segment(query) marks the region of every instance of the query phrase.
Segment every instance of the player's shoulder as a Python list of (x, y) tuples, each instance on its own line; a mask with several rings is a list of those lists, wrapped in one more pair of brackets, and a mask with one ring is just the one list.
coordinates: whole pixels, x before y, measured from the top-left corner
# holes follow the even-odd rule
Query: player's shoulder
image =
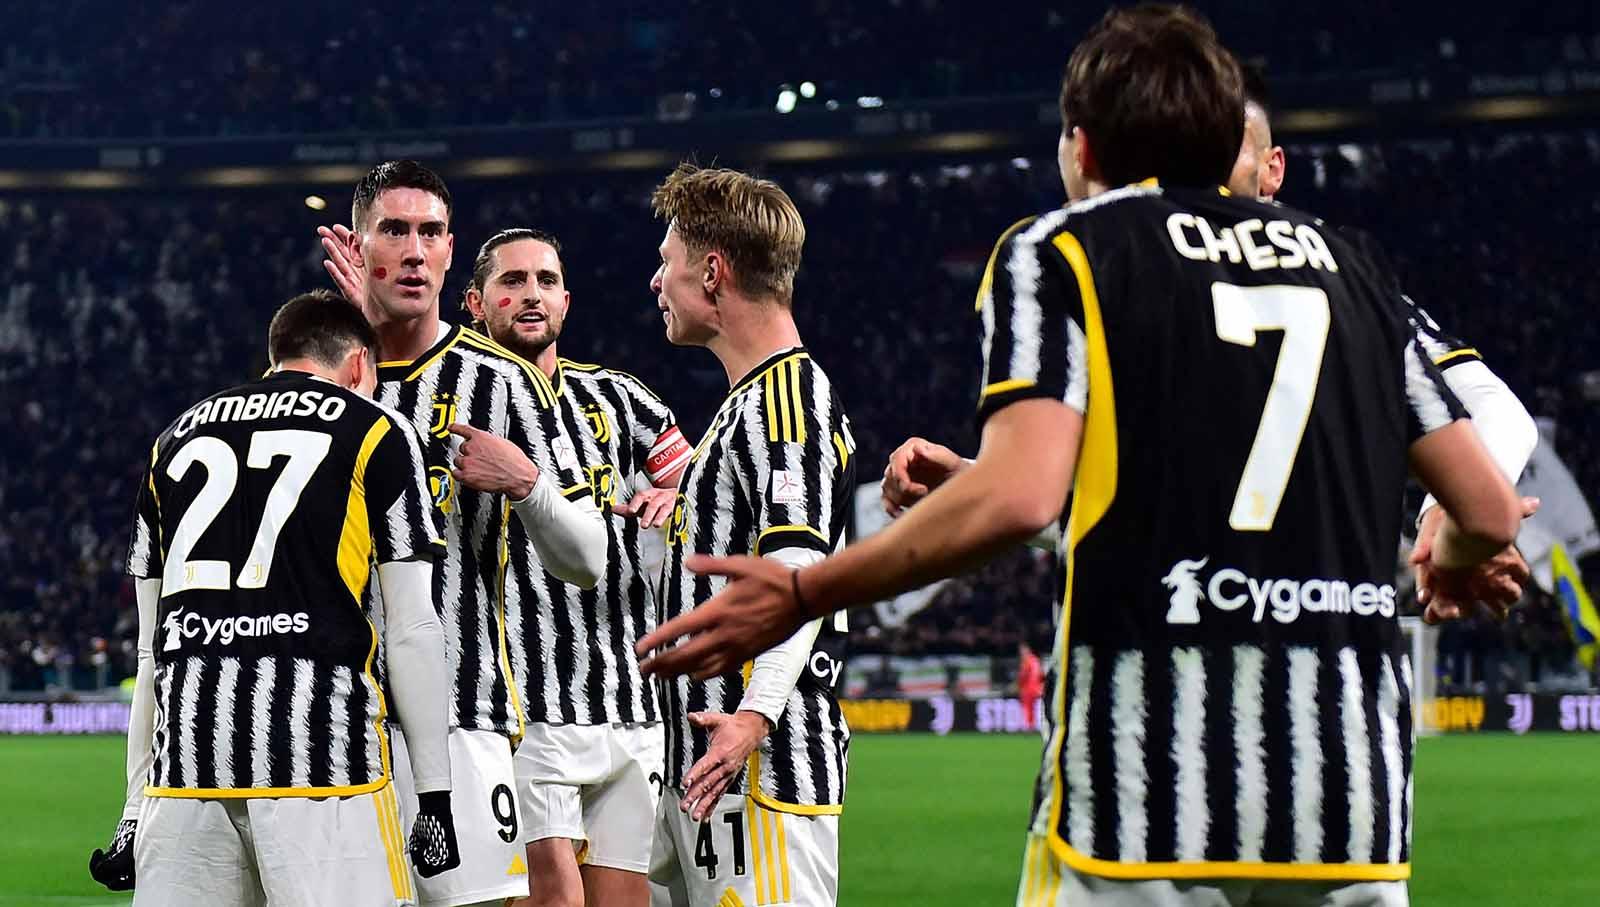
[(554, 392), (547, 377), (531, 362), (487, 336), (467, 327), (459, 327), (455, 341), (448, 347), (448, 352), (502, 377), (514, 386), (529, 383), (535, 388), (540, 404), (547, 408), (553, 406), (555, 401)]
[(600, 364), (579, 362), (560, 357), (559, 362), (566, 380), (587, 384), (595, 387), (604, 386), (614, 387), (635, 400), (643, 398), (661, 405), (665, 405), (658, 394), (640, 378), (628, 372)]

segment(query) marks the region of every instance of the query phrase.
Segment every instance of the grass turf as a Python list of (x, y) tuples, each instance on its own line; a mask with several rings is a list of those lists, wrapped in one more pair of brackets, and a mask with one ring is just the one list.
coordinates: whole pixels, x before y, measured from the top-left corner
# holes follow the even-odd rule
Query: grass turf
[[(1481, 907), (1594, 903), (1600, 896), (1600, 862), (1593, 857), (1600, 842), (1600, 737), (1483, 735), (1424, 739), (1418, 758), (1416, 856), (1412, 893), (1416, 907), (1470, 904)], [(852, 744), (849, 806), (842, 821), (841, 904), (1005, 905), (1014, 898), (1030, 785), (1039, 754), (1036, 737), (860, 736)], [(100, 890), (85, 873), (87, 854), (110, 837), (122, 792), (123, 742), (113, 737), (51, 738), (0, 738), (0, 868), (0, 907), (84, 907), (127, 903), (127, 898)]]

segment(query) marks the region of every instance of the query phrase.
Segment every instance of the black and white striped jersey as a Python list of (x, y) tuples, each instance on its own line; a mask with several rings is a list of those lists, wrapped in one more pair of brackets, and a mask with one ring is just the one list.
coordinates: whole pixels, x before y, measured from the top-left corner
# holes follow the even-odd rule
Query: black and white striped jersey
[[(686, 464), (690, 452), (670, 409), (636, 377), (613, 370), (559, 359), (553, 384), (564, 424), (608, 528), (607, 567), (594, 588), (586, 590), (561, 581), (537, 566), (537, 553), (530, 544), (512, 548), (511, 560), (531, 560), (530, 568), (514, 572), (532, 580), (531, 586), (512, 584), (507, 593), (518, 605), (508, 610), (511, 659), (530, 721), (553, 724), (651, 723), (659, 718), (654, 687), (640, 676), (633, 643), (656, 626), (654, 591), (643, 567), (642, 532), (637, 521), (610, 514), (610, 506)], [(529, 664), (543, 665), (543, 671), (529, 671)]]
[[(763, 556), (786, 548), (806, 548), (829, 554), (842, 544), (854, 484), (855, 446), (842, 404), (826, 375), (803, 348), (777, 352), (734, 386), (686, 466), (668, 533), (669, 550), (662, 569), (660, 598), (663, 619), (671, 619), (710, 599), (727, 581), (689, 573), (683, 562), (690, 554)], [(728, 792), (748, 795), (774, 809), (812, 814), (839, 812), (844, 798), (849, 730), (834, 696), (845, 626), (838, 617), (827, 619), (778, 726), (764, 739)], [(668, 781), (681, 791), (685, 774), (708, 750), (708, 733), (689, 723), (688, 714), (701, 711), (732, 713), (739, 709), (750, 665), (745, 670), (698, 682), (684, 676), (663, 682)]]
[[(447, 430), (452, 423), (464, 423), (511, 441), (528, 454), (540, 471), (556, 478), (569, 499), (589, 495), (572, 443), (558, 417), (554, 392), (545, 376), (519, 357), (480, 334), (459, 326), (442, 325), (440, 341), (413, 362), (380, 362), (377, 398), (403, 415), (421, 433), (432, 498), (439, 510), (447, 552), (434, 576), (434, 601), (441, 617), (452, 684), (451, 726), (521, 735), (524, 716), (507, 649), (507, 627), (515, 604), (508, 590), (527, 583), (507, 554), (528, 541), (505, 496), (475, 491), (456, 482), (450, 470), (460, 439)], [(530, 665), (533, 674), (547, 670), (545, 665)]]
[(1022, 399), (1060, 399), (1084, 414), (1082, 446), (1063, 532), (1064, 583), (1048, 737), (1033, 822), (1062, 860), (1081, 872), (1120, 878), (1235, 877), (1384, 881), (1409, 875), (1412, 736), (1410, 671), (1395, 619), (1394, 571), (1410, 442), (1465, 415), (1418, 339), (1394, 280), (1331, 228), (1295, 210), (1205, 191), (1146, 185), (1117, 190), (1019, 224), (1002, 237), (978, 293), (984, 360), (980, 422)]
[(136, 577), (162, 580), (155, 637), (155, 753), (146, 791), (151, 796), (202, 797), (344, 796), (376, 790), (388, 781), (390, 755), (383, 727), (386, 706), (373, 672), (378, 635), (365, 601), (374, 564), (442, 554), (417, 439), (400, 417), (359, 395), (306, 373), (286, 371), (219, 393), (189, 408), (159, 436), (139, 495), (126, 571)]

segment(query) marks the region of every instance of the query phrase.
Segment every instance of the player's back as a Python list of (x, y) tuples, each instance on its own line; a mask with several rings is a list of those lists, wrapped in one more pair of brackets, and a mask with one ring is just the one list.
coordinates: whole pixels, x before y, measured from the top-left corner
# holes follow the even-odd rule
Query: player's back
[(1409, 443), (1457, 414), (1432, 367), (1418, 357), (1392, 280), (1332, 231), (1301, 212), (1209, 191), (1146, 187), (1118, 190), (1022, 225), (996, 253), (980, 302), (987, 342), (984, 414), (1022, 396), (1062, 396), (1085, 415), (1084, 432), (1063, 546), (1067, 570), (1058, 651), (1067, 667), (1041, 796), (1059, 847), (1153, 877), (1172, 876), (1174, 863), (1204, 863), (1210, 876), (1253, 875), (1260, 863), (1343, 864), (1331, 878), (1391, 878), (1403, 871), (1409, 824), (1402, 793), (1409, 779), (1409, 711), (1395, 623), (1394, 569)]
[(129, 572), (162, 579), (156, 640), (158, 725), (151, 792), (176, 795), (233, 790), (258, 795), (356, 793), (383, 783), (386, 773), (380, 731), (381, 701), (369, 672), (376, 639), (362, 600), (371, 575), (375, 533), (384, 555), (408, 556), (431, 539), (433, 524), (420, 494), (401, 495), (405, 482), (420, 475), (420, 452), (399, 421), (368, 399), (307, 373), (284, 371), (219, 393), (187, 409), (157, 440), (139, 507)]

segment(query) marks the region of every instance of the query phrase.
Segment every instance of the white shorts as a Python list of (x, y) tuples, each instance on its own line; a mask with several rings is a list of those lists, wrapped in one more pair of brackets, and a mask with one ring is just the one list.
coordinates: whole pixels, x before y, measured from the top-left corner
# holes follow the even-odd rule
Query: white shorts
[[(527, 869), (519, 829), (512, 752), (509, 739), (498, 732), (453, 728), (448, 735), (452, 784), (451, 803), (453, 820), (461, 855), (461, 866), (428, 879), (413, 877), (421, 907), (448, 907), (529, 895)], [(404, 827), (409, 830), (418, 812), (411, 771), (402, 732), (396, 727), (392, 729), (394, 773)]]
[(1112, 907), (1235, 907), (1239, 905), (1269, 903), (1278, 907), (1406, 907), (1410, 903), (1406, 881), (1355, 882), (1328, 882), (1237, 879), (1181, 880), (1115, 880), (1080, 873), (1060, 861), (1043, 835), (1029, 834), (1016, 903), (1019, 907), (1076, 907), (1085, 903)]
[(160, 907), (183, 904), (249, 907), (268, 904), (312, 907), (331, 904), (378, 907), (416, 904), (393, 785), (368, 794), (313, 799), (304, 797), (219, 799), (147, 797), (141, 808), (134, 844), (136, 881), (134, 905)]
[(837, 899), (839, 815), (793, 815), (771, 810), (742, 795), (724, 795), (707, 821), (698, 824), (679, 808), (680, 794), (668, 787), (659, 803), (650, 877), (651, 907), (755, 907), (759, 905), (801, 905), (805, 907), (832, 907)]
[(586, 842), (584, 863), (644, 874), (649, 870), (656, 808), (664, 770), (664, 734), (660, 723), (637, 725), (572, 725), (530, 724), (515, 754), (515, 769), (525, 842), (557, 838)]

